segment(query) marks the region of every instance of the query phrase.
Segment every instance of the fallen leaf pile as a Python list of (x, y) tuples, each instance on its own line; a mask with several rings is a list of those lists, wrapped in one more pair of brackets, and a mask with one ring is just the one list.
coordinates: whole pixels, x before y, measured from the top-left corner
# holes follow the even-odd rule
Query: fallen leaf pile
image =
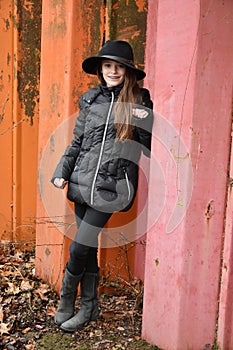
[[(1, 251), (0, 264), (0, 350), (53, 350), (74, 349), (78, 350), (99, 349), (113, 350), (122, 349), (159, 349), (141, 340), (142, 298), (142, 285), (140, 281), (136, 279), (129, 283), (123, 286), (117, 282), (110, 282), (109, 285), (117, 293), (105, 294), (101, 294), (100, 301), (101, 316), (97, 321), (89, 323), (83, 330), (68, 334), (61, 331), (54, 323), (54, 317), (59, 299), (57, 295), (50, 286), (46, 284), (35, 276), (35, 263), (34, 250), (21, 252), (13, 248)], [(77, 303), (77, 308), (79, 304), (79, 297)]]

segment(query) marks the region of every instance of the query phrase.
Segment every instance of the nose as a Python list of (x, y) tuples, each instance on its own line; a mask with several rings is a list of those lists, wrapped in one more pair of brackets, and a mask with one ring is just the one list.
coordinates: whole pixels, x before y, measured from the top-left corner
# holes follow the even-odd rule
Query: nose
[(112, 67), (112, 73), (116, 73), (117, 71), (117, 64), (113, 64)]

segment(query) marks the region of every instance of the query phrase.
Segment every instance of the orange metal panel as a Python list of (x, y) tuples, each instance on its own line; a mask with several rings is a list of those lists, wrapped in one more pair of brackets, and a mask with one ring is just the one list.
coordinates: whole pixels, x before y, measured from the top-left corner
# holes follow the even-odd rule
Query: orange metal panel
[(1, 106), (2, 106), (0, 139), (1, 145), (1, 162), (4, 166), (1, 172), (1, 183), (4, 187), (2, 200), (0, 204), (1, 226), (1, 239), (25, 242), (35, 239), (35, 231), (37, 168), (37, 157), (38, 111), (40, 44), (40, 16), (41, 10), (40, 1), (31, 1), (29, 5), (28, 1), (2, 1), (0, 5), (1, 21), (0, 35), (1, 43)]
[(0, 4), (0, 77), (0, 161), (1, 165), (0, 178), (1, 189), (0, 212), (0, 240), (12, 240), (12, 133), (11, 129), (12, 125), (12, 92), (13, 70), (13, 57), (12, 53), (13, 41), (12, 15), (13, 11), (13, 5), (14, 1), (2, 1)]
[[(89, 55), (96, 54), (102, 45), (104, 39), (124, 38), (129, 39), (136, 50), (139, 65), (143, 65), (144, 53), (146, 20), (146, 1), (132, 1), (126, 4), (122, 1), (107, 2), (106, 9), (103, 1), (86, 1), (85, 5), (80, 1), (73, 2), (61, 1), (48, 1), (43, 3), (42, 50), (40, 104), (40, 124), (39, 143), (40, 165), (40, 194), (37, 212), (38, 219), (37, 232), (37, 273), (52, 283), (56, 284), (56, 289), (59, 290), (63, 268), (68, 257), (69, 238), (57, 229), (58, 225), (67, 227), (72, 211), (66, 201), (62, 202), (57, 190), (49, 183), (55, 163), (55, 153), (59, 153), (57, 157), (61, 157), (61, 150), (58, 152), (59, 144), (69, 142), (68, 134), (72, 132), (73, 122), (69, 125), (64, 133), (64, 141), (61, 135), (60, 128), (66, 127), (61, 123), (68, 119), (77, 109), (76, 103), (82, 92), (86, 91), (87, 87), (97, 83), (96, 78), (89, 77), (81, 71), (81, 61)], [(119, 256), (119, 249), (104, 249), (100, 251), (100, 260), (102, 268), (102, 272), (106, 274), (110, 257)], [(120, 220), (129, 221), (137, 215), (137, 202), (130, 213), (120, 216)], [(115, 271), (120, 269), (121, 276), (128, 280), (128, 267), (120, 261)], [(129, 265), (132, 273), (134, 262), (132, 249), (127, 257)], [(118, 225), (119, 217), (115, 214), (109, 225)], [(109, 16), (105, 18), (106, 12)], [(116, 277), (116, 272), (112, 274)]]
[(59, 290), (63, 269), (68, 257), (69, 237), (58, 229), (68, 227), (69, 217), (72, 212), (68, 203), (64, 198), (60, 200), (59, 196), (66, 196), (53, 187), (50, 181), (56, 163), (64, 150), (65, 146), (71, 139), (74, 122), (73, 113), (77, 111), (77, 103), (81, 94), (91, 85), (96, 83), (96, 79), (88, 76), (82, 72), (81, 64), (84, 57), (96, 53), (101, 47), (104, 34), (104, 11), (103, 2), (99, 0), (94, 2), (90, 0), (84, 2), (80, 0), (76, 1), (63, 0), (55, 1), (43, 1), (42, 20), (42, 45), (41, 68), (40, 109), (39, 154), (39, 189), (37, 212), (37, 238), (36, 273), (46, 280), (55, 285), (56, 290)]
[(38, 138), (38, 112), (40, 56), (41, 1), (34, 0), (29, 3), (25, 0), (23, 1), (14, 1), (14, 13), (13, 17), (14, 29), (14, 40), (13, 55), (14, 59), (13, 106), (13, 123), (18, 126), (13, 128), (13, 240), (25, 242), (35, 239), (36, 197), (37, 186), (38, 150), (37, 140)]

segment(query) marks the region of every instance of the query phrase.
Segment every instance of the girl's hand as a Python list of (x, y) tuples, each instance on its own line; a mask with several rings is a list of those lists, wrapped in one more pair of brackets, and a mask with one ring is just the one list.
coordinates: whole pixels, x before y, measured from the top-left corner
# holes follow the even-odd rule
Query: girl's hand
[(55, 178), (54, 180), (54, 184), (57, 188), (64, 189), (68, 181), (66, 181), (62, 178)]
[(138, 118), (143, 119), (147, 117), (148, 116), (148, 112), (147, 111), (143, 109), (134, 108), (132, 109), (133, 115), (134, 116)]

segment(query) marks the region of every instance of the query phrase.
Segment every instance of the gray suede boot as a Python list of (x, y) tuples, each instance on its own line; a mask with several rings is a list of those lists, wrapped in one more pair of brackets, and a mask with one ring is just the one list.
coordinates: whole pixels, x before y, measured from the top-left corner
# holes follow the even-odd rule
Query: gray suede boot
[(98, 290), (99, 276), (99, 272), (95, 273), (85, 272), (81, 281), (81, 306), (79, 312), (75, 316), (71, 318), (67, 321), (62, 324), (60, 328), (67, 332), (73, 332), (78, 329), (81, 329), (84, 325), (90, 321), (94, 321), (99, 317), (98, 302)]
[(64, 276), (62, 282), (62, 286), (60, 296), (60, 303), (58, 307), (57, 311), (55, 315), (55, 323), (59, 326), (64, 322), (71, 318), (74, 314), (75, 302), (77, 294), (77, 288), (80, 281), (82, 279), (83, 273), (79, 275), (73, 275), (69, 272), (67, 268), (66, 268)]

